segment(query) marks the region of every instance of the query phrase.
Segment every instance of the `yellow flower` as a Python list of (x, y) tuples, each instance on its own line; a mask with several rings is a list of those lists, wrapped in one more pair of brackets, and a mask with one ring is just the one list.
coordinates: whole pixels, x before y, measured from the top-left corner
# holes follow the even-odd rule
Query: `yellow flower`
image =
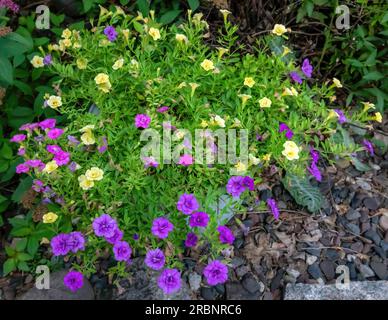
[(149, 34), (155, 41), (161, 38), (160, 31), (158, 29), (151, 27), (148, 33), (149, 33)]
[(375, 109), (375, 105), (373, 103), (367, 102), (361, 102), (364, 106), (363, 112), (365, 112), (369, 110), (370, 109)]
[(380, 112), (376, 112), (375, 115), (374, 119), (378, 122), (381, 123), (382, 121), (382, 116)]
[(125, 29), (120, 32), (122, 32), (125, 39), (128, 40), (130, 32), (129, 29)]
[(100, 169), (97, 167), (93, 167), (89, 169), (88, 169), (85, 174), (86, 178), (89, 180), (95, 181), (99, 181), (103, 179), (104, 171)]
[(283, 49), (282, 57), (286, 56), (287, 54), (291, 53), (291, 50), (286, 46), (282, 46), (284, 50)]
[(57, 96), (51, 95), (47, 101), (47, 105), (54, 109), (56, 109), (62, 105), (61, 97), (59, 96)]
[(70, 38), (72, 34), (71, 30), (70, 30), (67, 28), (63, 30), (61, 37), (67, 39), (69, 39)]
[(80, 43), (79, 42), (75, 42), (74, 41), (73, 46), (74, 49), (78, 49), (82, 47)]
[(185, 132), (182, 130), (178, 130), (175, 132), (175, 136), (179, 139), (183, 139), (184, 135), (185, 137)]
[(76, 60), (76, 64), (78, 68), (82, 70), (82, 69), (86, 69), (87, 65), (87, 60), (83, 58), (79, 58)]
[(263, 157), (263, 161), (268, 162), (269, 162), (271, 158), (271, 154), (265, 154)]
[(116, 60), (112, 67), (114, 70), (118, 70), (119, 69), (123, 66), (124, 60), (125, 59), (121, 58), (117, 60)]
[(43, 58), (38, 56), (34, 56), (31, 61), (30, 61), (34, 68), (37, 68), (44, 67), (44, 65)]
[(338, 115), (335, 111), (331, 109), (329, 112), (328, 116), (326, 120), (326, 121), (331, 119), (334, 118), (338, 117)]
[(260, 159), (254, 156), (252, 156), (254, 155), (250, 153), (249, 156), (249, 160), (252, 165), (258, 165), (260, 163)]
[(78, 177), (79, 185), (83, 190), (87, 190), (93, 187), (94, 185), (94, 181), (87, 179), (88, 178), (84, 175), (82, 175)]
[(214, 122), (220, 127), (224, 128), (225, 126), (225, 120), (219, 116), (217, 114), (213, 119)]
[(233, 122), (232, 127), (237, 127), (237, 128), (241, 127), (241, 121), (239, 119), (235, 118), (234, 118)]
[(221, 9), (220, 12), (222, 13), (224, 20), (226, 20), (228, 15), (232, 13), (231, 12), (225, 9)]
[(247, 170), (247, 166), (241, 162), (239, 161), (235, 166), (237, 172), (245, 172)]
[(286, 141), (283, 145), (284, 149), (282, 152), (283, 155), (289, 160), (294, 160), (299, 159), (299, 149), (295, 142), (291, 141)]
[(47, 224), (52, 223), (53, 223), (57, 220), (58, 216), (57, 214), (56, 216), (56, 214), (52, 212), (49, 212), (43, 215), (43, 223)]
[(187, 43), (188, 43), (188, 39), (185, 35), (181, 34), (176, 34), (175, 39), (179, 42), (184, 43), (182, 42)]
[(208, 59), (206, 59), (201, 63), (201, 67), (206, 71), (209, 71), (215, 69), (214, 65), (212, 61)]
[(340, 81), (341, 80), (336, 79), (338, 78), (333, 78), (333, 82), (335, 86), (335, 87), (340, 88), (344, 87), (343, 86)]
[(273, 27), (272, 33), (278, 35), (276, 36), (280, 36), (287, 32), (287, 30), (285, 26), (281, 24), (275, 24), (274, 29)]
[(206, 120), (202, 120), (201, 123), (201, 127), (204, 128), (208, 127), (209, 124), (208, 123)]
[(80, 138), (82, 142), (86, 145), (92, 145), (96, 143), (95, 138), (92, 132), (92, 131), (88, 130), (90, 131), (85, 131), (81, 136)]
[(252, 88), (254, 86), (255, 82), (253, 78), (251, 77), (245, 77), (244, 81), (244, 85), (250, 87), (248, 88)]
[(271, 100), (266, 97), (263, 98), (259, 100), (259, 104), (261, 108), (269, 108), (271, 106), (272, 102)]
[(200, 85), (196, 83), (189, 83), (189, 84), (191, 88), (191, 96), (193, 96), (195, 91)]
[(43, 168), (43, 172), (51, 174), (49, 173), (51, 173), (57, 169), (58, 167), (57, 163), (53, 160), (54, 161), (51, 161), (47, 163), (46, 164), (44, 170)]
[(252, 97), (251, 95), (243, 94), (239, 94), (238, 97), (240, 97), (242, 100), (242, 104), (245, 105), (247, 101), (248, 100)]
[(178, 86), (179, 89), (183, 88), (187, 86), (186, 82), (181, 82)]
[(218, 58), (221, 59), (223, 55), (229, 51), (230, 50), (222, 47), (219, 47), (217, 48), (218, 52)]
[(62, 39), (64, 40), (60, 40), (64, 47), (69, 47), (73, 44), (72, 43), (70, 39)]
[(109, 82), (109, 76), (107, 74), (103, 73), (99, 73), (94, 79), (97, 85), (102, 84), (108, 82)]
[(95, 129), (95, 126), (93, 125), (87, 125), (85, 126), (78, 131), (81, 132), (85, 132), (90, 131)]
[(285, 88), (282, 94), (282, 96), (298, 96), (298, 94), (297, 90), (293, 87), (289, 88)]

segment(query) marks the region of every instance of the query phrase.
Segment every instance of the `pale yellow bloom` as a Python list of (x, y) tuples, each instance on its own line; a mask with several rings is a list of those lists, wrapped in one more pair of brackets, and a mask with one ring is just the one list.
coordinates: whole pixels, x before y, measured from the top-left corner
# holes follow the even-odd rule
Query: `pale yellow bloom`
[(67, 39), (69, 39), (72, 35), (71, 29), (70, 31), (67, 27), (66, 29), (63, 30), (61, 37)]
[(295, 142), (291, 141), (286, 141), (283, 145), (284, 149), (282, 152), (282, 153), (289, 161), (299, 159), (299, 149)]
[(88, 169), (85, 174), (86, 178), (89, 180), (95, 181), (99, 181), (103, 179), (104, 171), (97, 167), (93, 167), (89, 169)]
[(161, 38), (160, 32), (159, 29), (158, 29), (151, 27), (148, 33), (149, 33), (149, 34), (155, 41)]
[(360, 102), (364, 105), (363, 112), (369, 111), (367, 110), (371, 109), (375, 109), (375, 105), (373, 103), (367, 102)]
[(243, 163), (239, 161), (235, 166), (236, 171), (239, 172), (245, 172), (247, 170), (247, 166)]
[(125, 12), (123, 11), (121, 7), (117, 6), (115, 6), (116, 10), (115, 14), (120, 15), (121, 15), (125, 16)]
[(338, 78), (333, 78), (333, 82), (335, 86), (335, 87), (340, 88), (344, 87), (343, 86), (340, 81), (341, 80), (336, 79)]
[(249, 156), (249, 160), (252, 165), (258, 165), (260, 163), (260, 159), (256, 157), (252, 154), (250, 152)]
[(86, 179), (88, 178), (84, 175), (82, 175), (78, 177), (79, 185), (83, 190), (87, 190), (93, 187), (94, 185), (94, 181), (92, 180)]
[(259, 100), (259, 104), (261, 108), (269, 108), (271, 106), (272, 102), (269, 98), (265, 97)]
[(86, 145), (91, 145), (95, 144), (96, 141), (94, 136), (92, 132), (90, 130), (83, 133), (80, 138), (82, 142)]
[(282, 94), (282, 96), (298, 96), (298, 94), (297, 90), (293, 87), (289, 88), (285, 88)]
[(57, 163), (53, 160), (54, 161), (51, 161), (47, 163), (46, 163), (45, 167), (42, 171), (46, 173), (50, 173), (49, 174), (56, 170), (58, 167)]
[(334, 118), (338, 117), (338, 115), (335, 111), (331, 109), (329, 112), (328, 116), (326, 120), (326, 121), (331, 119)]
[(183, 139), (185, 135), (185, 132), (182, 130), (178, 130), (175, 132), (175, 136), (179, 139)]
[(280, 24), (275, 24), (274, 29), (273, 27), (272, 33), (278, 35), (276, 36), (280, 36), (287, 32), (287, 28), (284, 25)]
[(196, 83), (189, 83), (189, 84), (191, 88), (191, 96), (193, 96), (195, 91), (200, 85)]
[(122, 58), (118, 58), (120, 59), (116, 60), (112, 67), (114, 70), (118, 70), (118, 69), (122, 68), (122, 67), (124, 63), (124, 59)]
[(53, 51), (59, 51), (60, 49), (58, 44), (53, 44), (51, 47)]
[(111, 44), (111, 42), (106, 38), (102, 39), (99, 41), (99, 46), (101, 47), (105, 47)]
[(181, 34), (176, 34), (175, 39), (179, 42), (184, 43), (182, 42), (187, 43), (188, 43), (188, 39), (185, 35)]
[(98, 85), (101, 84), (108, 82), (109, 82), (109, 76), (107, 74), (103, 73), (99, 73), (94, 79), (96, 84)]
[(291, 51), (287, 46), (282, 46), (284, 50), (283, 51), (282, 55), (283, 57), (292, 52)]
[(42, 218), (43, 218), (43, 223), (48, 224), (53, 223), (57, 220), (58, 216), (57, 214), (56, 216), (56, 214), (52, 212), (47, 212), (49, 213), (44, 214)]
[(218, 58), (221, 59), (223, 55), (229, 51), (230, 50), (222, 47), (219, 47), (217, 48), (218, 52)]
[(74, 41), (73, 46), (74, 49), (78, 49), (82, 47), (80, 43), (79, 42), (75, 42)]
[(375, 121), (379, 122), (380, 124), (382, 121), (382, 116), (380, 112), (376, 112), (374, 116)]
[(69, 39), (64, 39), (59, 41), (63, 44), (64, 47), (70, 47), (72, 45), (72, 41)]
[(139, 68), (139, 62), (137, 60), (133, 59), (131, 59), (130, 64), (132, 68), (137, 69)]
[(179, 89), (183, 88), (187, 86), (186, 82), (181, 82), (178, 86)]
[(123, 35), (126, 40), (128, 40), (130, 32), (129, 29), (125, 29), (123, 30), (122, 31)]
[(76, 64), (78, 68), (82, 70), (82, 69), (86, 69), (87, 65), (87, 60), (83, 58), (79, 58), (76, 60)]
[(241, 127), (241, 121), (239, 119), (235, 118), (234, 118), (233, 122), (232, 127), (238, 127), (236, 128)]
[(250, 87), (248, 88), (252, 88), (254, 86), (255, 82), (253, 78), (251, 77), (245, 77), (244, 81), (244, 85)]
[(215, 68), (213, 62), (211, 60), (207, 59), (206, 59), (201, 63), (201, 67), (206, 71), (209, 71), (214, 69)]
[(37, 68), (44, 67), (44, 65), (43, 58), (38, 56), (34, 56), (31, 60), (32, 61), (30, 61), (34, 68)]
[(62, 103), (61, 98), (62, 97), (58, 96), (51, 95), (47, 101), (47, 105), (54, 109), (56, 109), (61, 106), (62, 106)]
[(243, 94), (239, 94), (238, 97), (240, 97), (242, 100), (242, 104), (245, 105), (247, 101), (251, 98), (253, 97), (251, 95)]
[(263, 157), (263, 161), (268, 162), (269, 162), (271, 158), (271, 154), (265, 154)]
[(95, 129), (95, 125), (87, 125), (85, 126), (78, 131), (80, 132), (85, 132), (90, 131)]
[(209, 123), (205, 120), (202, 120), (201, 123), (201, 127), (204, 128), (208, 127)]
[(220, 12), (222, 13), (224, 20), (226, 20), (228, 15), (232, 13), (230, 11), (225, 9), (221, 9)]
[(213, 119), (216, 124), (220, 127), (224, 128), (225, 126), (225, 120), (218, 115), (216, 115)]

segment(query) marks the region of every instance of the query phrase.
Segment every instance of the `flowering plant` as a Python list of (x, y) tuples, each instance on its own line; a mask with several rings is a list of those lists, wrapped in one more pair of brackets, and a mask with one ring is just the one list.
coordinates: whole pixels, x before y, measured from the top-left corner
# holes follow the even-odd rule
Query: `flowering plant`
[[(299, 69), (287, 58), (290, 48), (279, 54), (271, 52), (269, 43), (278, 37), (283, 37), (288, 30), (277, 25), (275, 31), (259, 44), (258, 53), (241, 55), (237, 47), (236, 27), (230, 24), (227, 12), (223, 12), (225, 25), (218, 36), (216, 48), (210, 48), (205, 42), (209, 27), (199, 13), (193, 16), (189, 10), (187, 23), (162, 29), (153, 17), (129, 16), (119, 12), (101, 15), (91, 30), (82, 32), (65, 30), (59, 43), (50, 46), (50, 68), (59, 78), (60, 96), (46, 96), (45, 107), (54, 109), (67, 119), (67, 128), (57, 128), (55, 117), (21, 127), (21, 132), (11, 140), (19, 145), (19, 153), (26, 160), (16, 168), (18, 173), (32, 175), (34, 190), (51, 209), (38, 223), (48, 223), (56, 233), (50, 240), (50, 249), (55, 256), (76, 255), (78, 263), (73, 266), (78, 272), (70, 274), (65, 281), (74, 291), (83, 283), (79, 271), (87, 276), (96, 271), (95, 264), (107, 251), (112, 253), (118, 264), (110, 270), (120, 276), (126, 275), (126, 267), (134, 255), (146, 255), (145, 263), (151, 269), (160, 271), (159, 286), (167, 295), (180, 289), (184, 266), (182, 257), (191, 251), (200, 251), (209, 246), (198, 262), (205, 265), (203, 274), (209, 286), (226, 282), (235, 236), (228, 224), (230, 209), (237, 210), (247, 202), (259, 207), (267, 207), (275, 219), (281, 218), (274, 198), (263, 202), (255, 198), (255, 186), (264, 182), (264, 173), (276, 166), (282, 176), (286, 173), (295, 177), (312, 177), (321, 180), (318, 162), (320, 158), (331, 161), (333, 155), (347, 157), (365, 148), (354, 144), (333, 143), (332, 137), (344, 122), (360, 123), (378, 118), (378, 114), (370, 115), (367, 109), (353, 113), (331, 108), (337, 83), (315, 84), (313, 80), (313, 67), (306, 58)], [(213, 161), (226, 149), (224, 140), (211, 133), (228, 131), (228, 143), (240, 147), (241, 155), (228, 157), (228, 161)], [(192, 138), (196, 129), (202, 129), (197, 137), (206, 138), (206, 164), (194, 153)], [(160, 154), (160, 138), (147, 155), (143, 154), (147, 133), (150, 138), (163, 136), (163, 152)], [(228, 204), (219, 210), (217, 201), (226, 195)], [(166, 143), (175, 150), (170, 156), (164, 147)], [(47, 197), (45, 187), (53, 191), (56, 197)], [(72, 226), (67, 232), (61, 232), (63, 224)]]

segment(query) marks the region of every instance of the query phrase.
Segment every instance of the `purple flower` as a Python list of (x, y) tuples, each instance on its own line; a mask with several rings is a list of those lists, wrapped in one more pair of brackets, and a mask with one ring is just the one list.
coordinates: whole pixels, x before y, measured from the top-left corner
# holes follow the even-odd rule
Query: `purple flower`
[(207, 280), (208, 284), (213, 286), (219, 284), (225, 283), (227, 281), (228, 277), (228, 269), (226, 265), (221, 262), (217, 260), (215, 260), (211, 262), (204, 268), (203, 273)]
[(117, 33), (114, 27), (112, 26), (107, 26), (106, 28), (105, 26), (104, 33), (110, 42), (111, 42), (115, 41), (117, 37)]
[(50, 139), (55, 140), (61, 136), (64, 132), (64, 130), (59, 128), (53, 128), (48, 131), (47, 136)]
[(244, 177), (245, 176), (234, 176), (229, 179), (229, 180), (226, 186), (226, 189), (229, 194), (236, 198), (238, 198), (247, 188), (251, 191), (255, 190), (254, 189), (254, 180), (248, 176)]
[(70, 144), (76, 145), (80, 144), (79, 140), (77, 140), (74, 136), (68, 135), (67, 138)]
[(374, 155), (374, 149), (373, 144), (369, 141), (365, 139), (364, 139), (362, 143), (365, 148), (365, 150), (369, 152), (373, 157)]
[(23, 163), (24, 164), (20, 164), (16, 166), (16, 172), (17, 174), (28, 173), (29, 171), (29, 166), (27, 166), (27, 165)]
[(64, 278), (64, 283), (72, 292), (76, 292), (78, 290), (83, 287), (83, 274), (77, 271), (70, 271)]
[(48, 54), (44, 57), (43, 61), (44, 65), (51, 65), (52, 63), (52, 56), (49, 54)]
[(224, 226), (219, 226), (218, 225), (217, 230), (219, 233), (219, 239), (221, 243), (226, 244), (233, 244), (235, 238), (232, 232), (228, 227)]
[(139, 239), (139, 235), (136, 233), (133, 235), (133, 239), (136, 241)]
[(102, 143), (100, 147), (98, 147), (98, 152), (100, 153), (104, 153), (107, 149), (108, 146), (107, 139), (104, 135), (102, 138)]
[(322, 177), (320, 172), (315, 162), (312, 162), (309, 168), (308, 166), (307, 168), (311, 175), (315, 177), (316, 180), (320, 182), (322, 181)]
[(145, 169), (146, 168), (151, 167), (156, 167), (154, 168), (158, 167), (159, 163), (156, 161), (154, 157), (150, 156), (151, 157), (143, 157), (142, 161), (143, 161)]
[(40, 122), (39, 123), (39, 127), (43, 130), (47, 129), (51, 129), (55, 127), (56, 123), (56, 119), (48, 118), (50, 119), (46, 119)]
[(37, 192), (42, 192), (43, 190), (43, 182), (40, 180), (35, 179), (34, 181), (33, 179), (33, 182), (32, 189)]
[(57, 235), (52, 238), (50, 243), (52, 250), (54, 256), (65, 255), (69, 252), (72, 247), (69, 244), (69, 235), (67, 234), (59, 234)]
[(251, 191), (254, 191), (255, 186), (254, 185), (254, 181), (251, 177), (247, 176), (243, 177), (242, 181), (242, 185), (247, 188)]
[(69, 248), (69, 250), (75, 253), (80, 250), (84, 250), (85, 248), (85, 239), (81, 232), (79, 232), (75, 231), (70, 233), (67, 240), (67, 244)]
[(21, 142), (25, 140), (26, 139), (26, 135), (22, 134), (16, 134), (18, 135), (14, 135), (10, 140), (10, 142), (20, 143)]
[(105, 237), (105, 240), (111, 244), (115, 244), (117, 242), (122, 240), (123, 236), (123, 232), (118, 228), (116, 228), (114, 232), (113, 236), (109, 237)]
[(290, 128), (284, 123), (280, 122), (279, 125), (279, 133), (280, 133), (284, 131), (286, 132), (285, 135), (286, 138), (290, 140), (291, 140), (294, 134)]
[(62, 151), (55, 154), (53, 159), (56, 163), (59, 166), (66, 165), (70, 160), (70, 153)]
[(50, 153), (54, 154), (54, 155), (63, 151), (58, 145), (47, 145), (46, 148), (46, 150)]
[(309, 61), (310, 60), (306, 58), (305, 60), (304, 58), (301, 69), (304, 74), (307, 78), (311, 78), (313, 70), (313, 68)]
[(180, 272), (176, 269), (165, 269), (160, 275), (158, 279), (158, 286), (162, 289), (165, 294), (171, 294), (177, 292), (181, 287), (181, 279)]
[(279, 219), (279, 211), (276, 203), (274, 199), (270, 198), (268, 199), (267, 200), (267, 205), (271, 211), (274, 216), (276, 220)]
[(295, 71), (291, 71), (293, 72), (289, 72), (291, 73), (289, 74), (292, 80), (297, 83), (302, 84), (303, 81), (299, 74)]
[(45, 166), (45, 165), (41, 160), (37, 159), (29, 159), (31, 160), (27, 160), (24, 164), (32, 168), (37, 168), (39, 167), (42, 171)]
[(258, 133), (256, 133), (256, 140), (258, 141), (262, 141), (263, 140), (263, 136)]
[(160, 113), (164, 113), (168, 111), (169, 109), (169, 107), (167, 106), (163, 106), (159, 108), (156, 110), (156, 111)]
[(38, 123), (25, 123), (27, 124), (23, 124), (19, 129), (19, 131), (31, 131), (38, 128)]
[(0, 0), (0, 8), (4, 8), (4, 7), (9, 9), (10, 10), (14, 12), (12, 13), (17, 13), (19, 10), (19, 5), (18, 5), (11, 0)]
[(145, 262), (146, 265), (150, 268), (154, 270), (159, 270), (164, 267), (165, 261), (165, 257), (163, 252), (159, 249), (155, 249), (153, 250), (149, 250), (146, 255)]
[(151, 121), (151, 118), (146, 114), (137, 114), (135, 117), (135, 125), (137, 128), (141, 128), (145, 129), (148, 128)]
[(347, 121), (347, 119), (344, 113), (342, 113), (344, 112), (338, 109), (333, 110), (337, 113), (338, 117), (338, 122), (341, 124)]
[(310, 155), (312, 159), (313, 162), (316, 163), (319, 161), (320, 155), (318, 151), (313, 148), (310, 148)]
[(189, 234), (188, 232), (185, 242), (185, 246), (188, 247), (192, 247), (196, 246), (197, 242), (198, 242), (198, 238), (196, 234), (190, 232)]
[(109, 238), (113, 236), (115, 232), (116, 229), (118, 228), (116, 220), (111, 217), (107, 214), (103, 214), (99, 217), (94, 219), (93, 223), (92, 224), (94, 232), (97, 236), (101, 236)]
[(128, 243), (124, 241), (119, 241), (114, 244), (113, 249), (114, 254), (117, 261), (128, 261), (130, 258), (132, 251), (132, 250)]
[(76, 162), (72, 161), (68, 166), (69, 170), (72, 172), (76, 171), (78, 166), (78, 164)]
[(199, 204), (197, 200), (194, 195), (195, 194), (189, 194), (183, 193), (185, 194), (181, 195), (177, 203), (177, 209), (183, 213), (187, 215), (189, 215), (193, 212), (199, 209)]
[(167, 238), (169, 233), (170, 232), (174, 229), (174, 225), (167, 219), (163, 217), (158, 218), (154, 219), (153, 224), (151, 229), (152, 233), (152, 234), (161, 239)]
[(178, 164), (185, 166), (189, 166), (189, 165), (193, 164), (193, 157), (191, 155), (187, 154), (183, 154), (180, 158), (178, 162)]
[(26, 149), (22, 147), (21, 146), (18, 150), (17, 155), (21, 156), (25, 155), (26, 151)]
[(209, 216), (206, 212), (195, 212), (190, 216), (189, 223), (190, 227), (206, 227), (208, 224), (210, 219)]

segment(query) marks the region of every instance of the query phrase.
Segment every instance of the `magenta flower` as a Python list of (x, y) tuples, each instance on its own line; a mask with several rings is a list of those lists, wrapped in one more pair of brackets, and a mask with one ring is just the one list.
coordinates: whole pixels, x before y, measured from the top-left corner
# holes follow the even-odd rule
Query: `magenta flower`
[(64, 132), (64, 130), (59, 128), (53, 128), (48, 131), (47, 136), (50, 139), (55, 140), (61, 136)]
[(313, 161), (310, 166), (311, 167), (307, 167), (307, 168), (310, 173), (317, 181), (321, 182), (322, 180), (321, 172), (319, 170), (316, 164), (317, 163)]
[(195, 212), (190, 216), (189, 223), (190, 227), (206, 227), (208, 224), (210, 219), (208, 214), (205, 212)]
[(303, 81), (299, 74), (295, 71), (291, 71), (293, 72), (289, 72), (291, 73), (289, 74), (292, 80), (297, 83), (302, 84)]
[(117, 261), (128, 261), (130, 258), (132, 251), (132, 250), (128, 243), (124, 241), (119, 241), (114, 244), (113, 249), (114, 254)]
[(22, 147), (21, 146), (18, 150), (17, 155), (21, 156), (25, 155), (26, 151), (26, 149)]
[(271, 211), (274, 216), (276, 220), (279, 219), (279, 215), (280, 215), (277, 205), (274, 199), (270, 198), (268, 199), (267, 200), (267, 205)]
[(24, 164), (32, 168), (38, 168), (38, 167), (42, 170), (45, 166), (45, 165), (41, 160), (37, 159), (29, 159), (31, 160), (27, 160)]
[(61, 152), (57, 152), (54, 156), (53, 160), (55, 161), (58, 166), (62, 166), (68, 164), (70, 160), (70, 153), (62, 151)]
[(291, 140), (294, 134), (292, 130), (284, 123), (280, 122), (279, 125), (279, 133), (283, 132), (284, 130), (285, 132), (285, 137), (290, 140)]
[(72, 292), (76, 292), (78, 290), (83, 287), (83, 274), (77, 271), (70, 271), (64, 278), (64, 283)]
[(178, 162), (178, 164), (185, 166), (189, 166), (189, 165), (193, 164), (193, 157), (191, 155), (187, 154), (183, 154), (180, 158)]
[(154, 157), (150, 156), (151, 157), (143, 157), (142, 162), (143, 160), (144, 166), (145, 168), (154, 167), (158, 167), (159, 163), (156, 161)]
[(215, 286), (215, 285), (224, 283), (227, 281), (228, 277), (228, 269), (226, 265), (221, 262), (217, 260), (213, 260), (215, 261), (210, 262), (204, 269), (203, 273), (209, 285)]
[(152, 227), (151, 226), (151, 231), (153, 235), (161, 239), (164, 239), (168, 237), (169, 232), (170, 232), (174, 229), (174, 225), (167, 219), (163, 217), (158, 218), (154, 219)]
[(310, 147), (310, 155), (312, 159), (313, 162), (316, 163), (319, 161), (320, 156), (319, 151), (315, 150), (314, 148)]
[(94, 220), (92, 224), (94, 232), (97, 236), (100, 236), (109, 238), (113, 236), (114, 236), (115, 230), (118, 228), (116, 220), (111, 217), (107, 214), (103, 214), (99, 217), (94, 219)]
[(64, 151), (57, 145), (48, 145), (47, 144), (46, 149), (48, 152), (54, 154), (52, 155), (56, 155), (56, 154)]
[(169, 109), (169, 107), (167, 106), (163, 106), (159, 108), (156, 110), (156, 111), (160, 113), (164, 113), (168, 111)]
[(232, 232), (228, 227), (224, 226), (219, 226), (218, 225), (217, 230), (219, 233), (219, 239), (221, 243), (226, 244), (230, 244), (232, 245), (235, 239), (235, 238)]
[(81, 232), (80, 232), (74, 231), (76, 232), (71, 232), (68, 236), (67, 240), (67, 244), (69, 248), (69, 251), (71, 251), (74, 253), (78, 252), (80, 250), (84, 250), (85, 248), (85, 239)]
[(42, 181), (40, 180), (35, 179), (34, 181), (33, 179), (33, 182), (32, 189), (37, 192), (41, 192), (43, 191), (43, 187), (44, 185)]
[(309, 59), (305, 58), (302, 64), (302, 65), (301, 69), (304, 74), (307, 78), (311, 78), (313, 70), (313, 68), (309, 61)]
[(135, 117), (135, 125), (137, 128), (141, 128), (145, 129), (148, 128), (151, 121), (151, 118), (146, 114), (137, 114)]
[(13, 13), (17, 13), (19, 10), (19, 5), (18, 5), (11, 0), (0, 0), (0, 8), (7, 8), (13, 12)]
[(117, 227), (114, 231), (114, 232), (113, 236), (109, 237), (105, 237), (105, 240), (111, 244), (115, 244), (117, 242), (122, 240), (123, 236), (123, 232), (118, 228)]
[(337, 113), (338, 117), (338, 121), (341, 125), (342, 124), (347, 121), (347, 119), (344, 113), (342, 113), (344, 112), (338, 109), (333, 110)]
[(185, 246), (188, 247), (192, 247), (196, 246), (197, 242), (198, 242), (198, 238), (196, 234), (191, 232), (189, 234), (188, 232), (185, 242)]
[(106, 28), (105, 26), (104, 33), (106, 37), (107, 37), (110, 42), (111, 42), (115, 41), (117, 37), (117, 33), (114, 27), (112, 26), (107, 26)]
[(364, 139), (362, 143), (365, 148), (365, 150), (369, 152), (370, 154), (370, 155), (374, 156), (374, 149), (373, 144), (369, 141), (365, 139)]
[(181, 287), (181, 279), (180, 272), (176, 269), (165, 269), (160, 275), (158, 279), (158, 286), (162, 289), (165, 294), (171, 294), (177, 292)]
[(155, 249), (153, 250), (149, 250), (146, 255), (145, 262), (146, 265), (150, 268), (154, 270), (159, 270), (164, 267), (165, 261), (165, 257), (163, 252), (159, 249)]
[(56, 123), (56, 119), (48, 118), (50, 119), (46, 119), (40, 122), (39, 121), (39, 126), (42, 130), (51, 129), (55, 127)]
[(68, 254), (68, 253), (72, 248), (71, 244), (69, 242), (69, 235), (67, 234), (59, 234), (57, 235), (52, 238), (50, 243), (52, 251), (54, 256), (64, 255)]
[(24, 164), (20, 164), (16, 166), (16, 172), (17, 174), (28, 173), (29, 171), (29, 166), (23, 163)]
[(20, 143), (21, 142), (25, 140), (26, 139), (26, 135), (22, 134), (16, 134), (18, 135), (14, 135), (10, 140), (10, 142)]
[(27, 124), (23, 124), (19, 129), (19, 131), (31, 131), (36, 129), (40, 126), (39, 125), (38, 123), (25, 123)]
[(177, 203), (177, 209), (183, 213), (187, 215), (189, 215), (193, 212), (199, 209), (199, 204), (197, 200), (194, 195), (195, 194), (189, 194), (183, 193), (185, 194), (181, 195)]

